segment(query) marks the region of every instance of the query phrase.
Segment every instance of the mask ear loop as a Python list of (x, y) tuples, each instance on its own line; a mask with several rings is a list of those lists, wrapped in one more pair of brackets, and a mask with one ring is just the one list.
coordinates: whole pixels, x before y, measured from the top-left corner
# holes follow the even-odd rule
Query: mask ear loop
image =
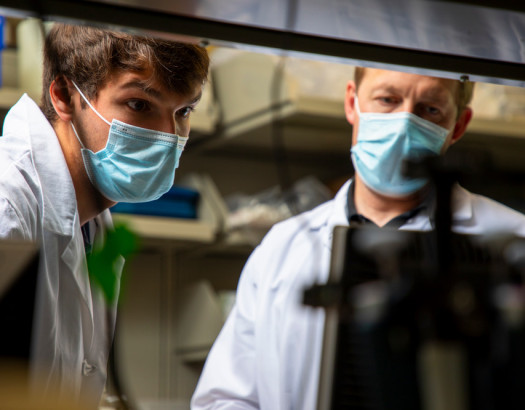
[(361, 114), (361, 112), (359, 106), (359, 104), (357, 94), (355, 94), (354, 103), (354, 107), (358, 116), (359, 118)]
[[(72, 83), (80, 95), (97, 116), (102, 119), (105, 123), (111, 126), (111, 123), (104, 118), (93, 106), (85, 96), (81, 90), (79, 88), (73, 80)], [(85, 147), (80, 138), (72, 122), (70, 122), (75, 135), (80, 144), (83, 149), (85, 149)]]
[(77, 90), (81, 96), (88, 105), (95, 113), (95, 114), (107, 124), (111, 127), (111, 123), (104, 118), (93, 106), (85, 96), (73, 80), (72, 82), (74, 86)]
[(72, 127), (74, 133), (81, 146), (82, 149), (85, 149), (85, 147), (80, 138), (79, 137), (79, 136), (72, 122), (70, 120), (70, 123)]

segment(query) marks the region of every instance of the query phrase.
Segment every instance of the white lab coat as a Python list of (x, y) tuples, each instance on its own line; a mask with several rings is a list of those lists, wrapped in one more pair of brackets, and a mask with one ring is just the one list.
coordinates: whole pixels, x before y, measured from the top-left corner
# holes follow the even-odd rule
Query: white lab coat
[[(323, 283), (327, 280), (331, 249), (332, 231), (335, 225), (348, 225), (345, 209), (350, 182), (347, 182), (332, 200), (308, 212), (275, 225), (252, 254), (246, 264), (239, 281), (236, 304), (211, 350), (192, 400), (192, 409), (229, 409), (308, 410), (316, 408), (324, 319), (324, 310), (301, 306), (301, 299), (304, 289), (315, 283)], [(481, 233), (501, 230), (525, 236), (525, 216), (485, 197), (472, 194), (457, 185), (454, 189), (454, 230), (465, 233)], [(428, 230), (432, 228), (429, 215), (422, 212), (405, 224), (401, 229)]]
[[(74, 188), (57, 136), (39, 107), (25, 94), (9, 112), (4, 123), (3, 135), (0, 140), (0, 238), (10, 238), (36, 241), (41, 247), (37, 296), (33, 333), (31, 359), (31, 377), (36, 386), (42, 384), (47, 395), (52, 386), (59, 389), (59, 395), (69, 400), (72, 396), (87, 408), (96, 408), (102, 394), (106, 378), (107, 359), (113, 335), (116, 307), (107, 307), (99, 291), (91, 287), (86, 268), (86, 259)], [(101, 236), (104, 225), (111, 224), (111, 215), (106, 211), (97, 217), (97, 223), (90, 222), (91, 231), (98, 229), (96, 235)]]

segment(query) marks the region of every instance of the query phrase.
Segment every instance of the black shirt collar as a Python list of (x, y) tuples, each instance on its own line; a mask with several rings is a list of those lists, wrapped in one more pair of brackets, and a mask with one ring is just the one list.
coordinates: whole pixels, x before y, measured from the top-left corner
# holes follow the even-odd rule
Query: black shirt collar
[[(414, 217), (424, 209), (428, 209), (430, 217), (432, 218), (435, 199), (435, 193), (433, 188), (429, 188), (429, 191), (424, 200), (417, 206), (415, 208), (395, 217), (382, 227), (394, 228), (398, 228), (405, 224), (410, 219)], [(348, 189), (347, 214), (348, 221), (350, 226), (356, 226), (370, 224), (376, 225), (373, 221), (358, 213), (355, 207), (354, 196), (354, 181), (352, 181)]]

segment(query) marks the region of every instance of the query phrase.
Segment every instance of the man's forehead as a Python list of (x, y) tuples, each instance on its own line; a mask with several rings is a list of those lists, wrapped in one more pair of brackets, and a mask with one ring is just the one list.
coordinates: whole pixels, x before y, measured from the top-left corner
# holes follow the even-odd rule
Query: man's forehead
[(154, 97), (159, 99), (175, 97), (187, 99), (188, 101), (195, 102), (201, 98), (202, 94), (202, 84), (195, 83), (194, 87), (190, 89), (189, 93), (184, 94), (180, 93), (176, 90), (168, 89), (151, 70), (140, 71), (122, 70), (118, 70), (110, 74), (107, 82), (103, 85), (111, 84), (122, 89), (134, 89), (142, 91)]
[(366, 68), (363, 73), (361, 83), (367, 83), (369, 87), (380, 87), (396, 89), (397, 88), (402, 88), (406, 86), (415, 87), (420, 84), (427, 86), (429, 92), (439, 93), (448, 91), (454, 93), (457, 89), (458, 81), (454, 80), (398, 71), (370, 68)]

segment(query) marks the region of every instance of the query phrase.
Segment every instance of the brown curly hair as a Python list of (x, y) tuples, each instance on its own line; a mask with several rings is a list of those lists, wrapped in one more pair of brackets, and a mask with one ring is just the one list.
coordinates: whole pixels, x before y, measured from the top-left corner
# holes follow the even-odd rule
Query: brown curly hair
[(46, 37), (44, 48), (43, 90), (41, 104), (41, 109), (48, 120), (52, 123), (58, 118), (50, 99), (49, 90), (52, 81), (61, 77), (74, 81), (89, 99), (95, 99), (99, 90), (113, 73), (123, 70), (140, 72), (152, 70), (153, 78), (160, 81), (168, 90), (184, 96), (190, 94), (196, 86), (206, 81), (209, 67), (209, 58), (205, 49), (197, 45), (143, 36), (86, 26), (55, 23)]

